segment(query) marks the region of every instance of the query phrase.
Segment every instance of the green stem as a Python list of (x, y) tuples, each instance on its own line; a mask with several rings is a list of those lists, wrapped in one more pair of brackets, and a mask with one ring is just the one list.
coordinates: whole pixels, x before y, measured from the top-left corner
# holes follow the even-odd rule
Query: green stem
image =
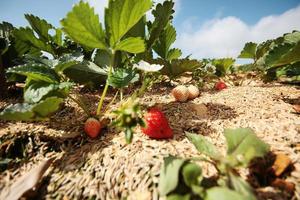
[(120, 92), (120, 99), (122, 102), (123, 98), (123, 89), (121, 87)]
[(103, 105), (104, 99), (105, 97), (109, 86), (108, 79), (111, 75), (113, 66), (114, 66), (115, 55), (115, 51), (113, 49), (112, 51), (111, 55), (112, 54), (110, 62), (109, 70), (108, 75), (104, 89), (100, 100), (98, 104), (97, 113), (96, 112), (97, 116), (99, 116)]

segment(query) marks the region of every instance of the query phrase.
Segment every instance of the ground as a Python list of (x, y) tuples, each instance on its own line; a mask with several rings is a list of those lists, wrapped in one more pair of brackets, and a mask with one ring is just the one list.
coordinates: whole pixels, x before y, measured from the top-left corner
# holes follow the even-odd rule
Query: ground
[[(92, 196), (96, 199), (120, 199), (124, 197), (131, 199), (158, 199), (157, 185), (159, 178), (159, 173), (163, 157), (170, 154), (184, 157), (199, 156), (195, 148), (185, 137), (185, 131), (194, 132), (203, 135), (225, 152), (225, 139), (223, 135), (224, 128), (251, 127), (261, 139), (270, 145), (273, 152), (282, 152), (288, 155), (294, 163), (295, 169), (287, 179), (296, 185), (296, 191), (293, 197), (288, 197), (282, 192), (271, 187), (256, 189), (260, 199), (300, 199), (300, 115), (293, 112), (292, 105), (300, 101), (300, 88), (295, 86), (276, 84), (253, 84), (249, 83), (241, 86), (232, 86), (220, 92), (215, 92), (211, 90), (203, 91), (200, 96), (192, 101), (185, 103), (174, 102), (170, 94), (171, 87), (160, 84), (156, 86), (141, 99), (142, 104), (146, 107), (155, 105), (161, 108), (168, 118), (175, 135), (172, 140), (152, 140), (144, 136), (137, 128), (132, 144), (126, 145), (123, 133), (113, 129), (108, 128), (98, 140), (90, 140), (83, 136), (83, 124), (85, 117), (81, 111), (75, 105), (68, 101), (60, 112), (53, 117), (50, 122), (34, 123), (8, 122), (0, 121), (0, 139), (7, 142), (17, 137), (24, 143), (25, 155), (21, 160), (4, 171), (0, 173), (0, 190), (6, 190), (19, 177), (31, 169), (34, 164), (46, 158), (55, 157), (56, 161), (47, 172), (38, 193), (38, 197), (44, 199), (88, 199)], [(85, 97), (89, 99), (90, 105), (95, 105), (100, 96), (86, 93)], [(203, 164), (204, 173), (209, 175), (214, 173), (213, 167)], [(8, 101), (1, 101), (0, 109), (7, 105)], [(241, 174), (246, 177), (246, 171)], [(9, 99), (9, 102), (18, 101)], [(108, 97), (107, 102), (112, 98)]]

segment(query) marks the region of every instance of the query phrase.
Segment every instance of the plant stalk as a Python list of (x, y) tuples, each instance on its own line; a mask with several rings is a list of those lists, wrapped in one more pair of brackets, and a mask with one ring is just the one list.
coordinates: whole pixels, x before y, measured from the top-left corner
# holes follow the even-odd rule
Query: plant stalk
[(115, 52), (116, 51), (112, 50), (112, 56), (110, 62), (109, 70), (108, 75), (104, 89), (100, 100), (98, 104), (97, 111), (96, 115), (99, 116), (103, 105), (104, 99), (106, 95), (109, 85), (108, 79), (111, 75), (114, 64), (115, 56)]

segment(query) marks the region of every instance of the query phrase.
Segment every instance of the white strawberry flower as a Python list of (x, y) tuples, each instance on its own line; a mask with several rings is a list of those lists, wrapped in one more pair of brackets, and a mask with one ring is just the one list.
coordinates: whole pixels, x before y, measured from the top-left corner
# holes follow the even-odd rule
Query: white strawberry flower
[(156, 72), (162, 69), (163, 67), (163, 65), (153, 64), (151, 64), (142, 60), (142, 62), (141, 60), (138, 64), (134, 64), (133, 67), (147, 72)]

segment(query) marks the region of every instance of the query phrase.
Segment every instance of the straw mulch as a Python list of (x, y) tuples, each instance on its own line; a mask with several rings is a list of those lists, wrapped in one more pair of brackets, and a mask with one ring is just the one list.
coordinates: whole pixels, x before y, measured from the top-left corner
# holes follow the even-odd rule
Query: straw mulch
[[(193, 146), (184, 136), (185, 131), (193, 132), (204, 135), (208, 139), (219, 147), (221, 151), (225, 152), (225, 140), (223, 134), (224, 128), (251, 127), (260, 138), (269, 144), (274, 152), (282, 152), (288, 155), (295, 164), (295, 169), (288, 179), (297, 185), (297, 191), (293, 198), (300, 198), (300, 115), (294, 114), (291, 103), (300, 100), (300, 89), (294, 86), (274, 85), (248, 86), (233, 87), (220, 92), (207, 91), (202, 93), (200, 97), (188, 103), (175, 103), (170, 94), (171, 88), (162, 86), (154, 88), (141, 99), (143, 106), (151, 106), (155, 104), (162, 109), (168, 118), (175, 135), (174, 139), (160, 141), (148, 139), (137, 129), (132, 144), (126, 145), (123, 133), (113, 129), (105, 130), (100, 139), (92, 141), (84, 137), (82, 127), (85, 117), (81, 111), (72, 102), (67, 102), (61, 111), (54, 116), (50, 122), (34, 123), (17, 123), (0, 121), (0, 140), (7, 141), (17, 137), (24, 141), (26, 156), (18, 162), (0, 174), (0, 190), (5, 190), (19, 177), (31, 169), (37, 163), (45, 158), (55, 157), (56, 161), (45, 175), (41, 186), (37, 192), (38, 198), (47, 199), (89, 199), (93, 197), (97, 199), (120, 199), (126, 197), (130, 199), (159, 199), (157, 188), (159, 177), (159, 173), (163, 157), (170, 154), (185, 157), (198, 156), (197, 152)], [(263, 199), (286, 199), (286, 196), (279, 191), (270, 187), (257, 189), (259, 196)], [(93, 106), (99, 97), (91, 94), (84, 94)], [(209, 175), (214, 173), (213, 167), (203, 164), (204, 173)], [(2, 100), (0, 108), (3, 108), (8, 103)], [(194, 111), (195, 106), (199, 108), (198, 113)]]

